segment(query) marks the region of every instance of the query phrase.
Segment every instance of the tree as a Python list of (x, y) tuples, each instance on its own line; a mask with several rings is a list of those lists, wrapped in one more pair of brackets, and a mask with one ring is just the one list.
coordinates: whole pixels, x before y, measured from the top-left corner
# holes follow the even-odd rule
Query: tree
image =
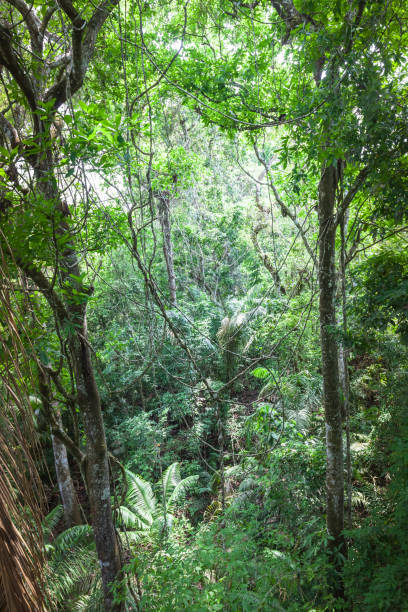
[[(60, 122), (57, 118), (58, 110), (69, 107), (73, 95), (80, 90), (93, 54), (98, 33), (119, 0), (105, 0), (98, 5), (75, 6), (70, 0), (52, 3), (48, 8), (39, 2), (29, 6), (22, 0), (10, 0), (3, 4), (1, 11), (0, 40), (0, 59), (4, 72), (2, 78), (7, 107), (0, 115), (2, 150), (2, 213), (11, 225), (6, 241), (10, 257), (44, 295), (53, 313), (58, 329), (64, 334), (73, 366), (76, 396), (86, 436), (86, 454), (83, 459), (97, 551), (101, 569), (106, 610), (118, 609), (110, 589), (121, 565), (111, 509), (108, 455), (98, 388), (96, 383), (88, 337), (86, 315), (87, 302), (92, 291), (85, 283), (75, 243), (75, 234), (70, 222), (69, 207), (61, 191), (62, 180), (58, 172), (58, 137)], [(42, 246), (38, 240), (33, 249), (28, 247), (29, 225), (32, 231), (43, 234)], [(60, 30), (61, 19), (64, 24), (64, 31)]]

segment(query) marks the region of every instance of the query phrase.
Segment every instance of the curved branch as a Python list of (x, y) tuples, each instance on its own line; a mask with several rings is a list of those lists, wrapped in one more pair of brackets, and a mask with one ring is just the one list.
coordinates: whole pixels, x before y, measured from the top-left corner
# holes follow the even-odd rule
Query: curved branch
[(88, 22), (82, 19), (70, 0), (58, 0), (59, 5), (70, 20), (72, 24), (72, 64), (71, 69), (68, 67), (60, 81), (54, 85), (50, 87), (45, 96), (45, 102), (55, 98), (54, 109), (58, 108), (67, 100), (68, 94), (73, 95), (79, 90), (83, 83), (89, 64), (94, 52), (96, 39), (98, 34), (104, 23), (114, 8), (119, 4), (119, 0), (105, 0), (96, 8)]
[(42, 53), (42, 45), (41, 22), (36, 13), (32, 4), (30, 7), (24, 0), (7, 0), (8, 3), (20, 12), (29, 32), (31, 43), (32, 52), (41, 57)]
[(17, 266), (36, 284), (38, 288), (44, 295), (55, 314), (59, 322), (63, 323), (69, 319), (69, 314), (63, 302), (56, 292), (47, 278), (42, 271), (36, 268), (31, 264), (26, 263), (18, 257), (14, 257), (14, 260)]
[(5, 66), (13, 77), (25, 96), (31, 109), (34, 113), (37, 109), (36, 97), (33, 85), (28, 75), (21, 67), (17, 57), (11, 45), (12, 39), (12, 34), (10, 30), (3, 25), (0, 25), (0, 63)]
[(297, 219), (295, 214), (288, 208), (281, 198), (270, 176), (268, 166), (259, 154), (258, 148), (254, 145), (255, 154), (260, 162), (264, 166), (266, 174), (268, 178), (268, 182), (273, 192), (276, 202), (279, 206), (281, 210), (283, 216), (288, 216), (291, 220), (297, 229), (301, 237), (305, 247), (316, 269), (318, 268), (318, 264), (316, 256), (308, 241), (305, 231), (302, 226)]
[(346, 195), (344, 197), (341, 206), (336, 215), (335, 220), (335, 225), (337, 226), (342, 218), (345, 212), (350, 205), (355, 196), (364, 183), (367, 178), (369, 174), (369, 169), (367, 165), (360, 171)]

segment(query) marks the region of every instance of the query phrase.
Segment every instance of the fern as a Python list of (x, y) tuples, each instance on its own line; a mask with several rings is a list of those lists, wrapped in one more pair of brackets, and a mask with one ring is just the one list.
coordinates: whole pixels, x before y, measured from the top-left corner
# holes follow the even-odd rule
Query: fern
[(168, 500), (172, 492), (179, 483), (181, 479), (180, 474), (179, 463), (175, 462), (168, 467), (165, 471), (162, 478), (162, 485), (166, 501)]
[(188, 490), (192, 485), (198, 481), (198, 475), (194, 475), (186, 478), (178, 482), (168, 500), (169, 507), (171, 507), (183, 500)]
[(158, 489), (164, 491), (164, 499), (166, 503), (166, 521), (164, 521), (164, 508), (155, 498), (152, 487), (149, 483), (127, 469), (128, 491), (125, 500), (126, 506), (120, 507), (119, 512), (121, 525), (128, 529), (139, 531), (147, 531), (152, 529), (156, 531), (166, 524), (168, 530), (172, 526), (174, 519), (172, 512), (178, 503), (184, 499), (188, 490), (198, 479), (197, 474), (181, 480), (179, 463), (175, 462), (166, 469), (161, 480), (157, 484)]
[(75, 547), (87, 544), (87, 545), (92, 543), (92, 530), (91, 526), (87, 524), (81, 525), (76, 525), (64, 531), (57, 536), (54, 541), (54, 545), (61, 550), (66, 551)]
[(134, 512), (132, 512), (128, 507), (120, 506), (119, 511), (121, 521), (120, 521), (122, 525), (129, 529), (133, 529), (142, 530), (146, 529), (152, 524), (153, 520), (149, 523), (141, 520), (139, 516)]
[[(247, 312), (237, 312), (231, 317), (226, 316), (221, 322), (220, 328), (216, 334), (220, 348), (222, 349), (227, 379), (228, 381), (232, 376), (236, 360), (238, 356), (238, 352), (244, 339), (245, 332), (248, 322), (252, 319), (266, 314), (266, 310), (259, 306)], [(247, 351), (253, 339), (250, 339), (244, 347), (243, 352)]]
[(156, 502), (154, 494), (151, 485), (146, 481), (130, 471), (126, 470), (128, 482), (128, 491), (126, 497), (126, 503), (139, 518), (142, 523), (147, 526), (151, 525), (153, 521), (153, 516), (155, 512)]
[(52, 534), (63, 515), (63, 505), (57, 505), (51, 512), (46, 515), (42, 522), (42, 527), (44, 539), (47, 544), (49, 544)]
[(100, 583), (97, 559), (91, 526), (87, 525), (78, 525), (70, 528), (58, 535), (49, 547), (49, 555), (47, 575), (47, 584), (52, 599), (58, 604), (58, 608), (62, 610), (73, 610), (73, 604), (77, 599), (90, 593), (91, 589), (95, 588), (100, 590)]

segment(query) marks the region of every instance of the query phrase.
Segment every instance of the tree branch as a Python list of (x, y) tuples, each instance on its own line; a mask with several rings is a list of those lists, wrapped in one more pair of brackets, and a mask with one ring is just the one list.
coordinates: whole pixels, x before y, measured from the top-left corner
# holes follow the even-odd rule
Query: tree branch
[(272, 5), (285, 24), (287, 29), (288, 34), (297, 27), (302, 24), (309, 23), (315, 27), (318, 26), (317, 22), (309, 15), (299, 12), (295, 7), (292, 0), (272, 0)]
[(81, 87), (91, 59), (93, 55), (97, 36), (101, 28), (114, 7), (119, 4), (119, 0), (104, 0), (95, 10), (88, 22), (82, 19), (70, 0), (58, 0), (59, 5), (70, 20), (73, 28), (72, 35), (72, 66), (70, 71), (68, 67), (62, 79), (48, 90), (45, 96), (45, 102), (55, 98), (54, 108), (56, 109), (67, 100), (68, 92), (73, 96)]
[(0, 130), (4, 136), (8, 141), (12, 149), (18, 147), (20, 143), (20, 139), (17, 131), (13, 125), (9, 122), (2, 112), (0, 112)]
[(36, 13), (32, 4), (30, 7), (24, 0), (7, 0), (8, 3), (19, 11), (23, 18), (29, 32), (31, 43), (32, 51), (40, 57), (42, 54), (42, 45), (41, 22)]
[(80, 467), (81, 467), (86, 456), (59, 424), (52, 408), (51, 399), (51, 392), (48, 375), (48, 368), (45, 370), (43, 364), (37, 359), (37, 365), (39, 385), (39, 391), (41, 398), (43, 409), (46, 415), (50, 421), (51, 431), (66, 447), (77, 461)]
[[(13, 77), (25, 96), (30, 106), (31, 110), (35, 112), (37, 108), (35, 91), (30, 79), (26, 73), (21, 67), (11, 44), (12, 40), (12, 34), (10, 30), (4, 26), (0, 24), (0, 64), (4, 65)], [(36, 115), (34, 115), (35, 120)]]
[(42, 37), (44, 37), (45, 36), (48, 25), (53, 15), (56, 11), (58, 7), (56, 4), (55, 5), (48, 8), (43, 18), (40, 28), (40, 32)]
[(295, 214), (288, 208), (281, 198), (269, 174), (269, 169), (265, 161), (260, 156), (256, 145), (254, 145), (255, 153), (258, 159), (265, 169), (265, 175), (267, 176), (269, 184), (273, 192), (275, 199), (281, 210), (283, 216), (288, 216), (291, 220), (297, 229), (301, 237), (305, 247), (316, 269), (318, 269), (318, 264), (316, 256), (307, 239), (306, 234), (302, 226), (297, 219)]
[(369, 169), (367, 165), (360, 171), (346, 195), (343, 198), (341, 206), (336, 215), (335, 220), (335, 225), (337, 226), (345, 212), (350, 205), (355, 196), (364, 183), (369, 174)]
[(54, 289), (47, 278), (42, 271), (27, 263), (17, 256), (14, 260), (16, 264), (35, 284), (44, 295), (55, 314), (59, 322), (63, 323), (69, 319), (69, 315), (63, 302)]

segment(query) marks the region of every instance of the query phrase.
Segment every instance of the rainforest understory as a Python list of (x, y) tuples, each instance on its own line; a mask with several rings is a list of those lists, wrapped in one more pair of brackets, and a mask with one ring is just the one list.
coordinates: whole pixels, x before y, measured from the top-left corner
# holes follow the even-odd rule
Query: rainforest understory
[(0, 612), (85, 611), (117, 612), (408, 611), (408, 560), (408, 8), (404, 1), (326, 0), (189, 0), (184, 4), (168, 0), (2, 0), (0, 10)]

